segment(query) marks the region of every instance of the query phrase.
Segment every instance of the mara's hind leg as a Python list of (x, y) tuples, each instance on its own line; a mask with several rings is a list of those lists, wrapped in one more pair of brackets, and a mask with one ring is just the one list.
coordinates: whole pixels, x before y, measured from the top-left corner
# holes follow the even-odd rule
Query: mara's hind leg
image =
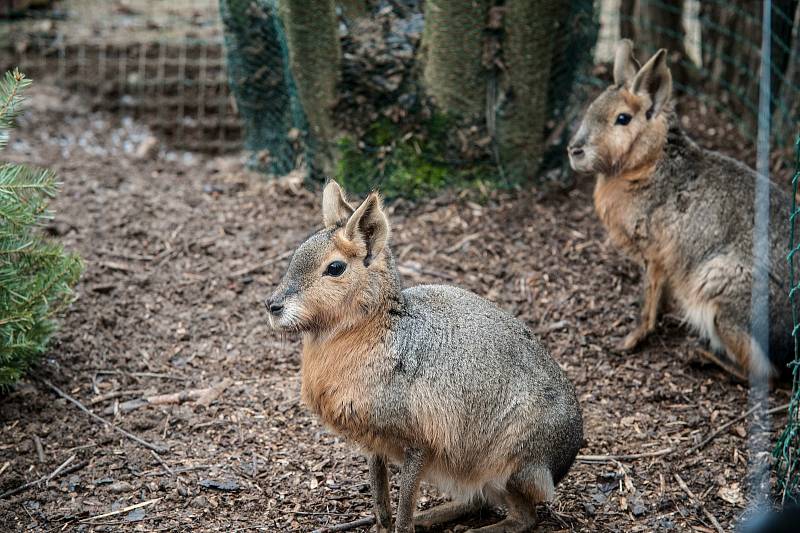
[(498, 523), (476, 529), (470, 530), (474, 533), (529, 533), (535, 530), (537, 523), (536, 507), (538, 503), (552, 499), (554, 492), (554, 483), (549, 469), (543, 467), (527, 466), (520, 471), (511, 476), (506, 486), (506, 492), (504, 498), (508, 511), (507, 517)]
[(729, 358), (737, 365), (741, 378), (750, 374), (762, 377), (769, 377), (772, 372), (771, 366), (765, 355), (753, 340), (750, 334), (742, 331), (737, 328), (720, 323), (718, 323), (717, 331), (719, 338), (723, 345)]
[(477, 512), (483, 507), (483, 503), (479, 501), (476, 500), (468, 502), (463, 502), (455, 501), (447, 502), (418, 513), (414, 514), (414, 523), (417, 530), (421, 531), (425, 531), (445, 523), (452, 522)]
[(641, 310), (641, 318), (636, 328), (627, 335), (616, 347), (621, 351), (630, 351), (634, 349), (655, 329), (660, 308), (664, 299), (666, 277), (662, 268), (656, 262), (648, 262), (645, 273), (643, 298)]

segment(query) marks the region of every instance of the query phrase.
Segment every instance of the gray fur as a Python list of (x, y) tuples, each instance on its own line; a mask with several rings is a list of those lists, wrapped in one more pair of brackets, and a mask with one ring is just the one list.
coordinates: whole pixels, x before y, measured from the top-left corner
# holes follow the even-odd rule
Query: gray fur
[[(670, 118), (670, 125), (663, 157), (658, 162), (647, 193), (636, 196), (635, 204), (630, 206), (631, 212), (637, 214), (630, 230), (643, 236), (640, 242), (644, 245), (650, 232), (661, 231), (679, 236), (679, 271), (671, 273), (671, 277), (692, 277), (715, 260), (725, 256), (727, 264), (735, 264), (739, 267), (720, 272), (718, 280), (708, 279), (708, 289), (717, 293), (715, 299), (720, 305), (719, 319), (745, 332), (750, 331), (750, 307), (753, 264), (753, 212), (756, 180), (765, 179), (747, 166), (720, 153), (702, 149), (684, 134), (674, 113)], [(792, 319), (788, 296), (788, 218), (791, 208), (791, 198), (771, 181), (770, 186), (770, 258), (762, 258), (759, 267), (770, 269), (770, 360), (781, 369), (793, 356), (791, 340)]]
[[(267, 303), (285, 302), (285, 310), (269, 318), (275, 327), (304, 332), (304, 399), (336, 430), (360, 444), (368, 454), (378, 532), (390, 531), (386, 464), (389, 460), (402, 465), (396, 532), (412, 532), (418, 484), (425, 477), (468, 505), (451, 504), (425, 514), (425, 523), (453, 517), (472, 508), (478, 500), (506, 504), (510, 515), (496, 530), (525, 532), (535, 525), (535, 504), (552, 498), (556, 485), (570, 469), (583, 440), (581, 412), (571, 383), (537, 337), (523, 323), (476, 294), (452, 286), (430, 285), (402, 289), (390, 248), (379, 243), (391, 233), (378, 198), (371, 196), (345, 221), (312, 234), (296, 251), (282, 281)], [(307, 372), (306, 348), (311, 345), (314, 361), (330, 361), (325, 354), (342, 353), (336, 339), (348, 339), (344, 354), (359, 354), (358, 364), (331, 375), (329, 366), (317, 365)], [(344, 196), (336, 185), (326, 187), (328, 220), (337, 218)], [(327, 257), (340, 257), (349, 264), (346, 271), (335, 279), (321, 275)], [(345, 323), (335, 323), (320, 305), (333, 310), (341, 307)], [(350, 250), (346, 258), (334, 242), (351, 238), (347, 228), (356, 228), (351, 241), (342, 248)], [(324, 380), (335, 375), (335, 384)]]

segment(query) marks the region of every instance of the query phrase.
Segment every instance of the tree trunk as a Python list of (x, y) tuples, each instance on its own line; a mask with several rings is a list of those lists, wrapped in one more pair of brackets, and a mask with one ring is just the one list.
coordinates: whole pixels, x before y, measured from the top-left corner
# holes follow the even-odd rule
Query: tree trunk
[(553, 36), (564, 29), (559, 27), (559, 16), (567, 12), (563, 3), (544, 0), (506, 0), (505, 35), (503, 54), (507, 68), (504, 85), (505, 101), (497, 116), (497, 135), (500, 163), (511, 182), (532, 177), (538, 169), (544, 150), (543, 138), (547, 116), (547, 98), (551, 75), (554, 41)]
[(266, 172), (278, 175), (284, 175), (294, 168), (297, 154), (287, 136), (292, 128), (305, 129), (301, 113), (291, 113), (293, 107), (296, 111), (300, 104), (294, 100), (288, 66), (284, 64), (284, 39), (275, 6), (262, 0), (220, 0), (220, 13), (224, 28), (225, 46), (230, 89), (235, 98), (239, 115), (243, 121), (245, 137), (244, 144), (246, 149), (255, 152), (251, 164)]
[(638, 15), (637, 50), (639, 50), (639, 60), (643, 64), (660, 48), (668, 49), (669, 57), (669, 62), (675, 88), (678, 92), (682, 92), (689, 82), (690, 60), (685, 47), (685, 38), (686, 34), (683, 22), (683, 8), (684, 0), (638, 0)]
[(489, 0), (426, 0), (425, 5), (425, 27), (423, 36), (424, 72), (424, 81), (428, 95), (432, 96), (442, 110), (468, 116), (476, 116), (484, 110), (486, 98), (487, 72), (482, 63), (485, 26), (489, 7), (494, 3)]
[(340, 74), (340, 49), (338, 35), (338, 24), (333, 0), (281, 0), (281, 9), (286, 30), (291, 68), (300, 98), (313, 136), (318, 143), (315, 164), (318, 170), (328, 174), (333, 172), (335, 160), (334, 153), (334, 142), (336, 134), (331, 113), (337, 101), (337, 86)]

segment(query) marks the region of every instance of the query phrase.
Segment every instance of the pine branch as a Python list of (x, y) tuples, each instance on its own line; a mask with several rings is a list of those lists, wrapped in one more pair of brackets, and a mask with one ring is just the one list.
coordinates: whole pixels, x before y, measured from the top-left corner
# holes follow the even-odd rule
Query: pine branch
[(0, 151), (7, 145), (9, 135), (9, 131), (13, 126), (15, 120), (21, 111), (21, 104), (23, 101), (22, 93), (32, 82), (23, 75), (16, 68), (14, 71), (6, 73), (4, 77), (0, 82)]
[[(72, 287), (77, 281), (83, 269), (83, 265), (78, 255), (66, 253), (60, 244), (41, 235), (38, 228), (53, 215), (48, 209), (48, 202), (57, 192), (60, 185), (52, 171), (15, 164), (0, 164), (0, 389), (14, 382), (45, 351), (49, 338), (56, 328), (53, 319), (73, 301)], [(31, 83), (15, 70), (0, 81), (0, 149), (4, 148), (15, 119), (21, 110), (22, 92)]]

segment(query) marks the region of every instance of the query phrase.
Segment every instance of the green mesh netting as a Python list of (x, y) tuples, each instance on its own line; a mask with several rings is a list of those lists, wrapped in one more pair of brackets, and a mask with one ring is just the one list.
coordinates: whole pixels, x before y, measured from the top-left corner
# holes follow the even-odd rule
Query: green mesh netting
[(309, 159), (312, 142), (307, 137), (307, 123), (289, 66), (286, 37), (276, 0), (220, 0), (220, 12), (224, 27), (229, 81), (245, 129), (244, 148), (252, 153), (250, 160), (251, 166), (274, 175), (283, 175), (300, 166)]
[(784, 502), (800, 503), (800, 443), (800, 357), (800, 326), (798, 312), (798, 297), (800, 297), (800, 284), (797, 279), (795, 267), (800, 245), (795, 236), (800, 215), (800, 208), (797, 204), (798, 184), (800, 184), (800, 135), (795, 142), (795, 172), (792, 179), (792, 209), (789, 221), (790, 225), (790, 236), (788, 260), (790, 265), (790, 290), (789, 295), (792, 309), (793, 329), (791, 334), (794, 339), (795, 353), (794, 361), (790, 365), (793, 377), (792, 396), (788, 410), (787, 424), (777, 442), (773, 454), (776, 458), (776, 478)]

